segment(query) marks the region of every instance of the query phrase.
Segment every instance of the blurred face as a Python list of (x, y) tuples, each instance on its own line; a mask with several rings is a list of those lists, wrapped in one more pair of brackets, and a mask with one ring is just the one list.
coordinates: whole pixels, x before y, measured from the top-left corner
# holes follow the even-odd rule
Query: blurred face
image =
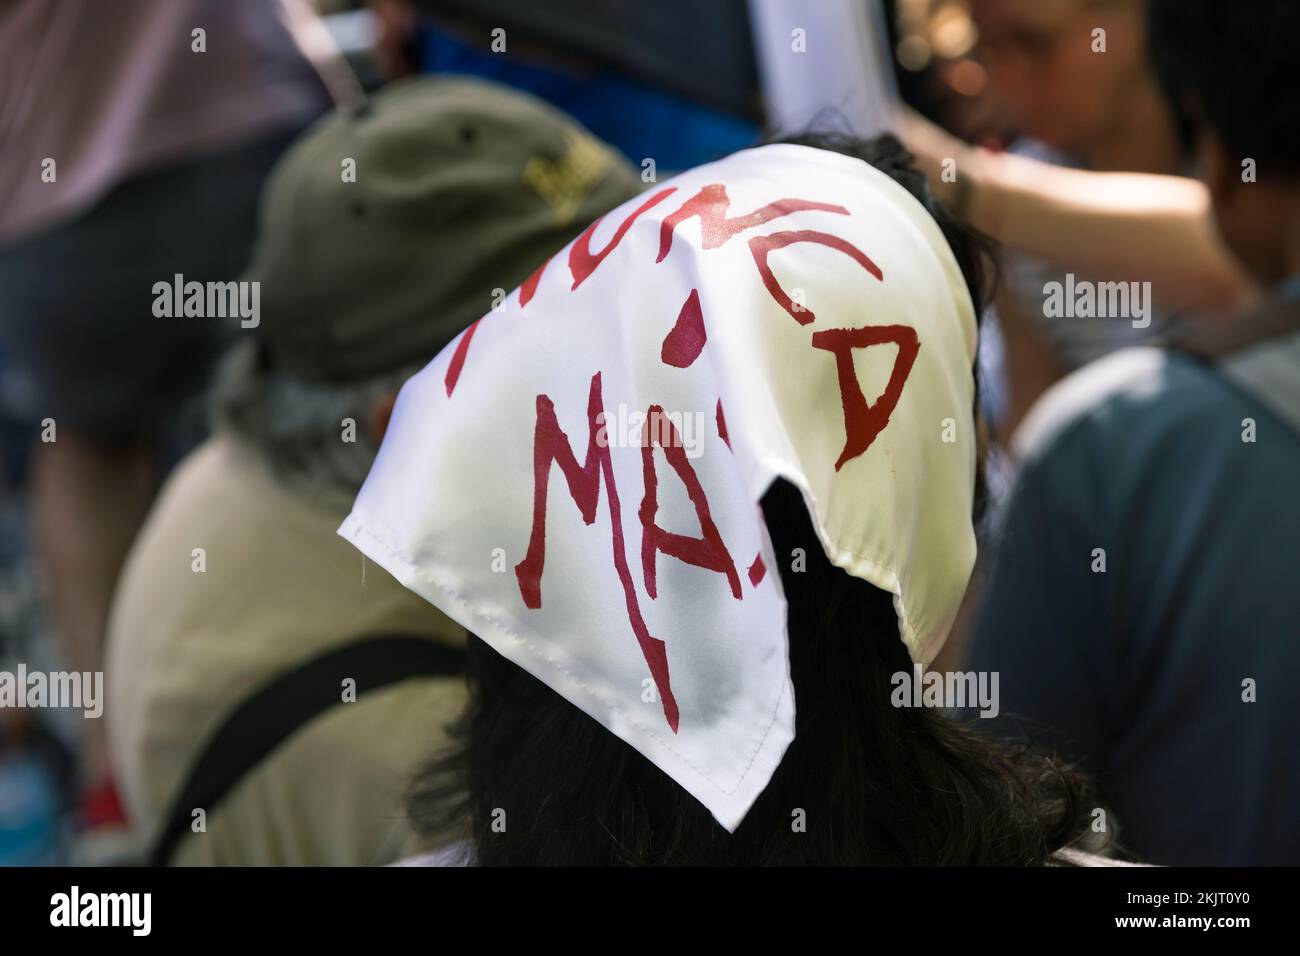
[[(1140, 0), (971, 0), (972, 15), (979, 31), (981, 51), (986, 61), (992, 87), (1004, 98), (1027, 135), (1063, 150), (1084, 153), (1104, 131), (1116, 111), (1124, 109), (1129, 84), (1146, 81), (1144, 9)], [(1094, 52), (1093, 30), (1105, 29), (1105, 52)]]

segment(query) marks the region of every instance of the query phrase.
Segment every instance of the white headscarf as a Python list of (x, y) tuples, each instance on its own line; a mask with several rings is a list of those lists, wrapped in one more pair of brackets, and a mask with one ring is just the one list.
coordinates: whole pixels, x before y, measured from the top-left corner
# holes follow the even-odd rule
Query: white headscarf
[(894, 594), (902, 637), (916, 662), (930, 662), (952, 625), (975, 558), (971, 513), (977, 444), (972, 416), (976, 316), (960, 270), (935, 221), (900, 185), (860, 160), (803, 146), (772, 145), (739, 153), (653, 188), (597, 222), (404, 386), (378, 459), (340, 533), (413, 590), (643, 753), (734, 831), (771, 776), (796, 729), (779, 566), (797, 569), (798, 555), (774, 554), (758, 503), (778, 476), (800, 488), (827, 556), (837, 567)]

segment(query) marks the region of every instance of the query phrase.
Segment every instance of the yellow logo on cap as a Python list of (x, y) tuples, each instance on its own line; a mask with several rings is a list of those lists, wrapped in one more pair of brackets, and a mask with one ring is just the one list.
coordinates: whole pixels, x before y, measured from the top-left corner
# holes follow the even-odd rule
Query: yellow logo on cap
[(564, 154), (557, 162), (545, 157), (533, 157), (525, 165), (521, 178), (555, 211), (557, 222), (563, 226), (572, 220), (583, 200), (610, 165), (610, 157), (607, 151), (593, 139), (566, 131), (567, 146)]

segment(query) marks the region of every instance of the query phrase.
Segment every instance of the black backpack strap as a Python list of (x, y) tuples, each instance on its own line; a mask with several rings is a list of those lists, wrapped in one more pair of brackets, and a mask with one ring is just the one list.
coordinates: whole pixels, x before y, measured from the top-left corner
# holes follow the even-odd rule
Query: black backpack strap
[(358, 695), (414, 677), (456, 676), (464, 673), (464, 651), (421, 636), (393, 635), (364, 638), (331, 650), (272, 679), (235, 708), (219, 727), (192, 765), (155, 842), (149, 858), (150, 865), (167, 865), (182, 838), (190, 831), (193, 809), (202, 807), (209, 815), (248, 773), (298, 730), (320, 714), (342, 704), (342, 681), (352, 678)]

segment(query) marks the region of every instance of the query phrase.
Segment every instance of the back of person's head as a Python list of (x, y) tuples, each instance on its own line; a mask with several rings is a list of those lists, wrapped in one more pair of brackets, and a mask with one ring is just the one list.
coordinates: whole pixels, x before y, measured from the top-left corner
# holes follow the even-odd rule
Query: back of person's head
[(1300, 79), (1300, 5), (1288, 0), (1253, 0), (1249, 3), (1225, 3), (1220, 0), (1150, 0), (1150, 52), (1174, 107), (1188, 111), (1202, 132), (1211, 131), (1235, 157), (1256, 159), (1263, 174), (1273, 170), (1300, 181), (1300, 105), (1291, 93)]
[[(729, 833), (702, 803), (634, 748), (541, 681), (473, 636), (467, 653), (472, 700), (457, 729), (458, 746), (432, 763), (411, 793), (411, 815), (429, 833), (468, 832), (481, 865), (840, 864), (1040, 864), (1086, 830), (1086, 787), (1073, 772), (1031, 752), (990, 743), (930, 708), (893, 706), (894, 675), (914, 673), (891, 594), (832, 565), (814, 528), (806, 503), (793, 485), (778, 481), (763, 498), (762, 509), (775, 556), (800, 555), (778, 565), (787, 608), (789, 663), (798, 718), (796, 733), (773, 775), (736, 830)], [(895, 139), (858, 140), (847, 136), (807, 134), (791, 141), (856, 157), (886, 173), (915, 197), (936, 220), (957, 261), (973, 302), (984, 303), (988, 292), (987, 245), (930, 198), (921, 175)]]
[(1248, 3), (1225, 3), (1220, 0), (1151, 0), (1149, 31), (1152, 58), (1171, 105), (1184, 116), (1193, 135), (1199, 173), (1210, 188), (1220, 231), (1234, 252), (1257, 277), (1268, 283), (1283, 278), (1286, 271), (1281, 247), (1293, 229), (1295, 211), (1288, 203), (1300, 195), (1300, 108), (1293, 93), (1300, 81), (1300, 5), (1290, 0), (1254, 0)]
[(335, 111), (303, 135), (276, 165), (262, 197), (259, 237), (246, 279), (260, 290), (260, 310), (218, 378), (216, 421), (254, 447), (280, 478), (299, 484), (355, 493), (373, 460), (393, 397), (403, 382), (592, 220), (639, 193), (644, 185), (633, 167), (568, 116), (533, 96), (497, 84), (461, 77), (424, 77), (390, 84), (357, 108)]
[(708, 810), (646, 758), (532, 676), (472, 636), (467, 650), (472, 702), (457, 729), (460, 746), (428, 767), (411, 795), (410, 808), (417, 825), (429, 833), (469, 832), (480, 865), (1037, 865), (1084, 833), (1091, 808), (1084, 783), (1072, 771), (1028, 750), (1006, 748), (970, 731), (932, 709), (892, 706), (893, 674), (913, 672), (889, 594), (844, 573), (826, 560), (797, 491), (780, 483), (764, 499), (763, 510), (776, 554), (806, 553), (806, 570), (781, 569), (788, 611), (790, 664), (799, 718), (797, 732), (770, 782), (734, 834), (720, 827)]

